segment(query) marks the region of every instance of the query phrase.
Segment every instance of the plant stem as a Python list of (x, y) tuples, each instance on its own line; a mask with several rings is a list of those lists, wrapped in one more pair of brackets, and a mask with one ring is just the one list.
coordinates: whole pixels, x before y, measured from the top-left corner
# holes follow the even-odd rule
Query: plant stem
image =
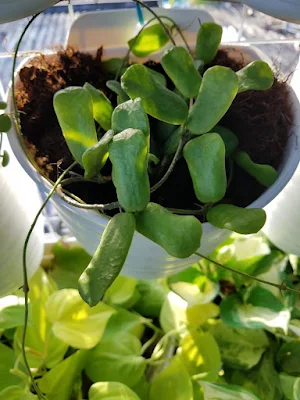
[(284, 281), (280, 284), (277, 284), (273, 282), (266, 281), (246, 273), (241, 271), (236, 270), (232, 268), (222, 264), (198, 252), (195, 252), (194, 254), (214, 264), (219, 267), (220, 267), (229, 271), (240, 275), (251, 279), (264, 284), (278, 288), (281, 291), (289, 291), (297, 294), (300, 295), (300, 291), (291, 288), (286, 285)]
[(28, 362), (25, 348), (26, 336), (28, 321), (28, 313), (29, 309), (28, 304), (28, 297), (29, 289), (27, 269), (27, 262), (26, 260), (28, 244), (32, 233), (35, 227), (39, 217), (50, 199), (55, 192), (57, 187), (61, 182), (69, 171), (78, 163), (74, 162), (65, 170), (57, 181), (56, 181), (44, 202), (36, 215), (28, 233), (25, 240), (23, 250), (23, 289), (25, 301), (24, 329), (23, 330), (21, 347), (23, 360), (28, 373), (32, 383), (32, 385), (37, 394), (40, 399), (47, 399), (40, 391), (34, 379)]
[(197, 210), (178, 209), (174, 208), (168, 208), (167, 206), (167, 209), (173, 213), (177, 214), (186, 215), (201, 215), (203, 214), (203, 210), (202, 208)]
[(138, 0), (131, 0), (134, 2), (138, 4), (139, 4), (145, 8), (156, 18), (163, 28), (165, 32), (168, 36), (173, 45), (176, 46), (176, 44), (171, 34), (167, 28), (166, 27), (161, 18), (146, 4), (142, 1)]

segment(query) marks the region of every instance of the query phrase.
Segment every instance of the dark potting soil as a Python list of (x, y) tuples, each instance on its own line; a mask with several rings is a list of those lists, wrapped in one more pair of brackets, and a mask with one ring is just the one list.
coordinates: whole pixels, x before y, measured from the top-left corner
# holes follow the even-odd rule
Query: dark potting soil
[[(36, 57), (20, 71), (20, 82), (17, 87), (16, 94), (17, 104), (21, 114), (22, 131), (28, 148), (43, 173), (54, 182), (62, 171), (71, 164), (73, 160), (62, 134), (53, 107), (53, 96), (55, 92), (68, 86), (80, 86), (87, 82), (102, 90), (115, 106), (116, 100), (115, 96), (105, 85), (106, 80), (114, 78), (105, 74), (101, 63), (102, 50), (98, 49), (97, 56), (81, 53), (72, 49), (67, 49), (50, 58), (42, 56)], [(293, 120), (293, 113), (288, 94), (288, 84), (275, 78), (274, 87), (265, 91), (251, 91), (238, 94), (231, 107), (220, 123), (229, 128), (238, 136), (241, 149), (247, 151), (255, 162), (269, 164), (277, 168), (280, 164)], [(151, 200), (167, 207), (173, 208), (196, 209), (199, 202), (195, 196), (190, 176), (184, 159), (180, 159), (167, 182), (152, 195)], [(265, 188), (235, 165), (233, 178), (223, 201), (242, 206), (247, 206), (261, 195)], [(86, 182), (68, 186), (68, 190), (88, 203), (105, 203), (116, 201), (116, 191), (111, 181), (101, 187), (97, 184)], [(238, 58), (232, 57), (229, 50), (220, 50), (212, 64), (228, 66), (237, 71), (247, 64), (240, 52)], [(150, 62), (148, 66), (162, 73), (162, 67), (158, 64)], [(112, 165), (108, 162), (103, 171), (103, 175), (110, 175)], [(76, 173), (83, 173), (80, 167), (77, 167)]]

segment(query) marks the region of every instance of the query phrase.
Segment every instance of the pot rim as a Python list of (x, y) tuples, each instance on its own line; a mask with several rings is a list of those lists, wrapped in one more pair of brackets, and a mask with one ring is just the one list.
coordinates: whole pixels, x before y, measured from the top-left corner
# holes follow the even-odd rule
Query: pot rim
[[(288, 140), (282, 162), (279, 168), (279, 176), (275, 183), (264, 191), (261, 196), (245, 208), (263, 208), (270, 204), (284, 188), (293, 176), (296, 170), (300, 160), (300, 151), (298, 147), (298, 136), (300, 140), (300, 90), (299, 88), (298, 98), (292, 81), (289, 86), (290, 90), (291, 103), (294, 109), (294, 122), (291, 133)], [(42, 192), (46, 189), (50, 191), (53, 186), (49, 180), (43, 176), (30, 160), (25, 149), (25, 145), (21, 140), (14, 123), (8, 136), (11, 147), (17, 159), (26, 172), (34, 181)], [(90, 219), (93, 215), (96, 220), (102, 221), (101, 219), (109, 220), (110, 217), (95, 210), (86, 210), (77, 208), (67, 203), (59, 196), (55, 193), (50, 200), (57, 203), (62, 207), (79, 214), (86, 219)], [(243, 50), (251, 56), (257, 54), (259, 59), (263, 59), (270, 63), (270, 60), (265, 56), (263, 52), (253, 46), (246, 44), (237, 44), (231, 45), (223, 45), (220, 47)], [(121, 47), (105, 47), (103, 53), (103, 59), (107, 59), (115, 57), (119, 57), (126, 53), (128, 49), (125, 45)], [(13, 112), (13, 103), (11, 93), (11, 83), (10, 81), (8, 95), (8, 112)], [(19, 72), (30, 59), (36, 57), (36, 55), (28, 57), (21, 62), (15, 74), (17, 81)], [(208, 222), (201, 224), (209, 230), (215, 227)], [(160, 56), (163, 51), (159, 51), (149, 58), (154, 59)], [(148, 58), (137, 58), (142, 62), (150, 59)]]

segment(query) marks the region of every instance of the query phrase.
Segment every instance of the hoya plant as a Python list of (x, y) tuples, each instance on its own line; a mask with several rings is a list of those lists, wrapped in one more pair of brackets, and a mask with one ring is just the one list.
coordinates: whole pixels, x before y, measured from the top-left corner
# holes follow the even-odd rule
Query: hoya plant
[[(79, 279), (79, 290), (82, 297), (91, 307), (96, 305), (119, 274), (125, 262), (135, 230), (162, 247), (173, 257), (186, 258), (197, 252), (201, 244), (202, 228), (201, 222), (207, 221), (219, 228), (245, 234), (257, 233), (264, 225), (266, 218), (264, 210), (255, 208), (249, 209), (226, 203), (224, 197), (231, 180), (232, 167), (235, 163), (267, 188), (275, 182), (278, 174), (272, 166), (255, 163), (247, 153), (240, 150), (238, 138), (233, 132), (219, 124), (238, 94), (250, 90), (266, 90), (273, 85), (274, 79), (272, 71), (268, 64), (262, 61), (254, 61), (237, 72), (223, 66), (208, 67), (216, 55), (222, 36), (222, 27), (209, 21), (200, 26), (194, 52), (187, 46), (177, 46), (171, 34), (177, 27), (170, 20), (165, 24), (159, 17), (159, 22), (146, 25), (135, 38), (129, 41), (128, 55), (123, 59), (106, 60), (106, 65), (116, 72), (116, 79), (107, 81), (107, 86), (117, 94), (117, 103), (115, 107), (105, 94), (88, 83), (81, 87), (69, 87), (56, 93), (54, 97), (54, 108), (65, 139), (74, 159), (84, 169), (84, 179), (99, 183), (99, 191), (105, 191), (105, 183), (112, 179), (117, 195), (117, 201), (110, 204), (86, 205), (65, 194), (63, 189), (73, 178), (61, 182), (57, 192), (67, 201), (78, 207), (95, 208), (104, 213), (108, 211), (114, 212), (102, 236), (100, 244), (92, 260)], [(185, 160), (192, 180), (195, 195), (199, 203), (199, 210), (171, 210), (151, 201), (151, 194), (166, 182), (180, 157)], [(129, 61), (129, 54), (144, 57), (164, 46), (169, 40), (171, 44), (161, 57), (160, 64), (164, 73), (157, 72), (140, 63)], [(105, 176), (102, 171), (109, 159), (112, 166), (111, 176)], [(149, 118), (157, 122), (154, 133), (150, 127)]]

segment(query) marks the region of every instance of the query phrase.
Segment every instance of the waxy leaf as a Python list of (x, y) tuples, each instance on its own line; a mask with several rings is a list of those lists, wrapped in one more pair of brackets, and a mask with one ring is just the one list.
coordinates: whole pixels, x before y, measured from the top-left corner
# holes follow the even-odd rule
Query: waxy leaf
[(265, 62), (258, 60), (252, 62), (240, 70), (236, 73), (238, 77), (239, 85), (238, 93), (244, 92), (248, 90), (265, 90), (271, 88), (274, 82), (274, 76), (272, 71), (269, 65)]
[(225, 145), (226, 157), (228, 157), (232, 155), (235, 151), (238, 146), (239, 142), (239, 141), (236, 135), (230, 130), (220, 125), (216, 125), (212, 130), (212, 132), (215, 132), (219, 134), (223, 140)]
[(97, 143), (98, 141), (93, 114), (93, 102), (89, 91), (81, 87), (70, 87), (57, 92), (54, 96), (54, 107), (59, 123), (68, 146), (75, 160), (80, 164), (82, 164), (82, 157), (85, 151)]
[(167, 86), (167, 82), (166, 77), (162, 74), (148, 67), (147, 68), (148, 70), (152, 76), (157, 82), (166, 87)]
[(140, 97), (142, 100), (146, 112), (153, 117), (171, 124), (181, 124), (186, 120), (188, 113), (188, 108), (184, 100), (174, 93), (159, 83), (157, 81), (144, 65), (136, 64), (128, 68), (121, 78), (121, 85), (125, 92), (133, 99)]
[(104, 302), (116, 307), (131, 308), (136, 302), (139, 298), (139, 294), (136, 288), (137, 283), (136, 279), (119, 275), (115, 280), (108, 290), (107, 290), (104, 298)]
[(104, 130), (108, 131), (111, 127), (111, 118), (113, 110), (113, 106), (112, 106), (110, 101), (103, 92), (97, 89), (89, 83), (85, 83), (84, 88), (88, 90), (92, 98), (93, 106), (93, 116), (94, 118)]
[(190, 378), (186, 369), (178, 356), (172, 358), (170, 363), (157, 377), (151, 384), (150, 391), (149, 400), (164, 400), (168, 399), (179, 400), (193, 400), (193, 389), (192, 382)]
[[(168, 43), (170, 39), (169, 37), (160, 23), (156, 23), (150, 26), (143, 29), (137, 36), (130, 40), (129, 39), (128, 45), (131, 50), (135, 56), (140, 57), (144, 57), (152, 53), (157, 51), (163, 47)], [(168, 24), (164, 23), (164, 24), (168, 30), (172, 27)]]
[(234, 400), (261, 400), (251, 392), (239, 386), (233, 385), (229, 385), (200, 381), (199, 384), (203, 387), (204, 391), (204, 400)]
[(112, 284), (120, 272), (124, 264), (132, 241), (135, 228), (135, 219), (133, 215), (128, 213), (119, 213), (110, 220), (103, 233), (101, 239), (100, 244), (95, 253), (90, 263), (79, 279), (79, 292), (84, 301), (92, 307), (99, 303), (106, 291)]
[(112, 163), (112, 179), (117, 192), (117, 198), (122, 207), (128, 212), (134, 212), (143, 210), (147, 205), (150, 200), (150, 186), (148, 172), (148, 146), (147, 139), (141, 130), (129, 128), (114, 136), (112, 141), (109, 146), (109, 156)]
[(171, 256), (179, 258), (186, 258), (193, 254), (200, 246), (202, 231), (201, 223), (193, 216), (181, 216), (173, 214), (163, 207), (155, 203), (149, 203), (147, 207), (141, 212), (136, 214), (136, 227), (137, 231), (164, 248)]
[(191, 56), (187, 50), (183, 47), (179, 46), (175, 46), (166, 52), (161, 59), (161, 64), (167, 74), (184, 97), (189, 98), (197, 97), (202, 79), (199, 73), (194, 66), (194, 62)]
[(140, 398), (127, 386), (119, 382), (97, 382), (90, 387), (88, 396), (89, 400), (140, 400)]
[(82, 300), (77, 290), (73, 289), (64, 289), (53, 293), (48, 300), (46, 306), (46, 313), (47, 317), (53, 324), (52, 329), (56, 337), (74, 348), (83, 349), (89, 349), (94, 347), (100, 340), (109, 319), (116, 311), (109, 306), (102, 303), (97, 304), (95, 307), (91, 308)]
[(217, 54), (218, 48), (222, 38), (222, 26), (219, 25), (212, 22), (206, 22), (202, 23), (198, 32), (196, 46), (196, 60), (203, 60), (204, 64), (208, 64), (212, 62), (216, 54)]
[(11, 120), (9, 116), (5, 114), (1, 114), (0, 117), (0, 132), (8, 132), (11, 128), (12, 124)]
[(111, 90), (118, 95), (118, 104), (122, 104), (122, 103), (127, 101), (130, 99), (129, 97), (122, 88), (120, 83), (118, 81), (114, 80), (110, 80), (106, 82), (106, 86)]
[(220, 120), (228, 110), (232, 103), (238, 91), (238, 79), (235, 73), (229, 68), (221, 66), (215, 66), (210, 68), (204, 73), (202, 82), (200, 88), (199, 93), (193, 106), (190, 110), (187, 123), (187, 127), (193, 134), (198, 135), (209, 132)]
[(262, 229), (265, 223), (266, 219), (266, 214), (263, 209), (253, 208), (243, 208), (228, 204), (220, 204), (210, 209), (207, 214), (207, 220), (213, 225), (221, 229), (227, 229), (242, 234), (248, 234), (255, 233)]
[(100, 140), (100, 141), (85, 151), (82, 156), (82, 165), (85, 171), (84, 175), (86, 179), (91, 179), (97, 176), (106, 163), (108, 156), (108, 147), (110, 142), (113, 138), (114, 134), (114, 130), (108, 130), (104, 135)]
[(193, 183), (194, 191), (197, 198), (204, 203), (214, 203), (220, 201), (225, 195), (227, 187), (227, 183), (225, 161), (225, 146), (221, 137), (216, 133), (209, 133), (193, 139), (188, 142), (184, 147), (183, 154), (188, 166)]
[(160, 313), (163, 303), (166, 297), (166, 290), (163, 284), (155, 280), (139, 280), (137, 283), (137, 289), (140, 295), (139, 299), (135, 305), (134, 304), (134, 309), (140, 314), (144, 316), (149, 318), (158, 317)]
[(278, 178), (278, 173), (272, 166), (264, 164), (258, 164), (253, 162), (250, 157), (246, 152), (240, 151), (234, 155), (234, 159), (236, 163), (250, 175), (254, 177), (258, 182), (267, 187), (271, 186)]
[(112, 115), (112, 128), (115, 133), (119, 133), (129, 128), (141, 130), (144, 134), (147, 139), (148, 145), (148, 149), (150, 145), (150, 129), (148, 117), (144, 109), (142, 102), (140, 98), (136, 98), (135, 100), (129, 100), (117, 106), (114, 111)]
[(124, 333), (120, 331), (114, 335), (103, 338), (97, 346), (89, 352), (89, 361), (86, 366), (86, 372), (89, 378), (94, 382), (116, 381), (132, 387), (138, 383), (144, 374), (146, 366), (146, 359), (140, 355), (141, 351), (141, 343), (133, 334)]

